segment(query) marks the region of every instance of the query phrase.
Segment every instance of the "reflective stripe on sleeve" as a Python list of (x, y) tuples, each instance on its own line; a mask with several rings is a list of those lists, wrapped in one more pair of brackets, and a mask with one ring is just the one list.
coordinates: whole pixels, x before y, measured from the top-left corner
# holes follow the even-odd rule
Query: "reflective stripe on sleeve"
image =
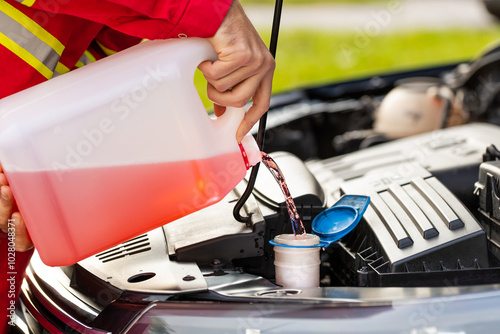
[(85, 54), (81, 57), (86, 57), (87, 60), (88, 58), (88, 63), (92, 63), (96, 61), (96, 59), (93, 54), (89, 51), (87, 50), (83, 53)]
[(58, 63), (60, 57), (64, 49), (64, 45), (58, 40), (34, 21), (23, 13), (6, 2), (0, 0), (0, 30), (1, 34), (0, 43), (22, 59), (48, 79), (52, 77), (52, 74)]
[(31, 7), (34, 3), (37, 0), (15, 0), (18, 2), (26, 6)]
[(64, 74), (70, 71), (70, 69), (62, 63), (58, 62), (56, 66), (55, 71), (59, 74)]
[(79, 60), (76, 64), (75, 67), (79, 68), (96, 61), (96, 58), (92, 55), (90, 51), (86, 50)]
[(49, 79), (53, 76), (53, 71), (52, 71), (29, 52), (17, 44), (5, 35), (0, 32), (0, 43), (27, 63), (43, 75), (45, 78)]
[(109, 56), (114, 54), (118, 52), (113, 50), (112, 50), (108, 48), (98, 41), (96, 41), (98, 45), (102, 50), (105, 54), (105, 55)]

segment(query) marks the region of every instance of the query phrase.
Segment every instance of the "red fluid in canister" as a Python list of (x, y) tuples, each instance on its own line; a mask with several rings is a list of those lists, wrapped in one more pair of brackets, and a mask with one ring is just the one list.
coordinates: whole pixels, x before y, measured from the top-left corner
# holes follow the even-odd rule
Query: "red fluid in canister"
[(48, 265), (69, 265), (159, 226), (218, 202), (245, 176), (246, 169), (239, 151), (237, 152), (200, 160), (95, 168), (75, 169), (63, 171), (13, 172), (9, 174), (9, 181), (13, 189), (31, 189), (14, 195), (20, 203), (30, 203), (29, 208), (20, 208), (40, 255)]

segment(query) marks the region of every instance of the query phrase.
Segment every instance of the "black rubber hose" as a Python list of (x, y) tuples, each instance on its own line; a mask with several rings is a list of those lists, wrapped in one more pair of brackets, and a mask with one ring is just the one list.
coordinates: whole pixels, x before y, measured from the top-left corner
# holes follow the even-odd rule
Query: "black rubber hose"
[(483, 155), (483, 162), (499, 160), (500, 158), (500, 152), (493, 143), (491, 145), (487, 147), (486, 151)]
[[(236, 220), (240, 222), (250, 224), (251, 216), (245, 217), (241, 216), (240, 212), (253, 190), (260, 164), (259, 163), (253, 167), (245, 190), (233, 209), (233, 215)], [(276, 57), (277, 43), (278, 39), (283, 0), (276, 0), (275, 4), (273, 22), (269, 50), (274, 59)], [(264, 139), (267, 117), (267, 112), (260, 118), (257, 139), (258, 146), (262, 152), (264, 148)]]

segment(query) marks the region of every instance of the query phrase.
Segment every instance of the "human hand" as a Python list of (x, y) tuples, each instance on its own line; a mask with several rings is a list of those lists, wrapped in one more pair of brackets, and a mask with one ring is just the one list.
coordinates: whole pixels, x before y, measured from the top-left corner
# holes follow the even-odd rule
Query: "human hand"
[(9, 185), (5, 175), (2, 170), (0, 165), (0, 230), (5, 233), (12, 232), (12, 228), (14, 228), (15, 234), (15, 250), (22, 252), (26, 251), (32, 248), (33, 244), (29, 236), (23, 219), (20, 213), (16, 212), (16, 206), (12, 191)]
[(208, 97), (214, 104), (214, 111), (216, 116), (220, 116), (225, 113), (226, 106), (243, 107), (252, 97), (252, 104), (241, 123), (235, 136), (238, 142), (250, 131), (253, 126), (269, 108), (275, 63), (271, 54), (244, 12), (238, 0), (233, 0), (231, 7), (215, 35), (208, 39), (218, 54), (218, 60), (214, 62), (207, 61), (202, 63), (198, 67), (205, 77), (208, 83), (207, 90)]

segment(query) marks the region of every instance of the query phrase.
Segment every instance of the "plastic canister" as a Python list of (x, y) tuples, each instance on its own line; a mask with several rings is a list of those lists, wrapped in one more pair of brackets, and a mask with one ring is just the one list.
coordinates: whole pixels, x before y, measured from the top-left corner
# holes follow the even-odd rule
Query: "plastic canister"
[(221, 118), (213, 119), (208, 116), (193, 84), (194, 71), (201, 61), (218, 58), (211, 45), (202, 38), (146, 42), (84, 67), (0, 100), (0, 160), (30, 234), (42, 260), (48, 265), (69, 265), (150, 230), (219, 201), (245, 176), (247, 168), (260, 160), (260, 152), (252, 136), (247, 136), (239, 146), (235, 138), (236, 131), (244, 115), (244, 109), (227, 110)]

